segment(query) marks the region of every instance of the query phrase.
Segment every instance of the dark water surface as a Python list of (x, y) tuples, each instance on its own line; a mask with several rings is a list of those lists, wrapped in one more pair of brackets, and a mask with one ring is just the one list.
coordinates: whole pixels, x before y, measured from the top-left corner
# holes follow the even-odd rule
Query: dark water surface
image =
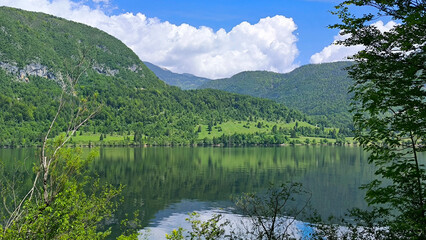
[[(343, 215), (347, 209), (354, 207), (365, 208), (364, 193), (357, 188), (371, 180), (374, 170), (367, 163), (368, 154), (359, 147), (319, 146), (287, 146), (283, 147), (218, 148), (164, 147), (142, 148), (99, 148), (99, 157), (90, 166), (99, 176), (102, 182), (106, 182), (116, 185), (122, 184), (126, 187), (123, 193), (124, 203), (117, 214), (117, 218), (123, 217), (127, 213), (132, 214), (135, 210), (139, 210), (143, 217), (142, 222), (144, 226), (154, 227), (166, 225), (177, 228), (180, 221), (184, 222), (184, 217), (180, 220), (171, 217), (190, 212), (222, 208), (226, 211), (232, 204), (229, 197), (245, 192), (258, 192), (266, 189), (269, 183), (282, 183), (288, 181), (299, 182), (312, 193), (312, 205), (323, 216), (333, 215), (338, 216)], [(7, 163), (26, 159), (25, 164), (30, 166), (36, 157), (35, 149), (0, 149), (0, 159)], [(165, 224), (169, 219), (176, 219)]]

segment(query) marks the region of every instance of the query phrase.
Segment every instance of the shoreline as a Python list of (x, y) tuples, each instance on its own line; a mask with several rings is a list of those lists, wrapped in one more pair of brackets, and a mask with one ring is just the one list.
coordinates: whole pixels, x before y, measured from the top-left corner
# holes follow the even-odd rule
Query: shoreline
[[(66, 144), (66, 147), (75, 147), (86, 148), (109, 147), (122, 147), (139, 148), (162, 147), (198, 147), (229, 148), (252, 147), (275, 147), (298, 146), (343, 146), (348, 147), (361, 146), (357, 142), (341, 144), (338, 144), (334, 142), (327, 143), (318, 143), (314, 144), (298, 143), (269, 144), (201, 144), (203, 143), (197, 144), (114, 144), (116, 143), (108, 144), (104, 143), (103, 145), (98, 143), (94, 144), (78, 144), (70, 143)], [(33, 148), (40, 148), (42, 145), (25, 145), (11, 146), (5, 145), (7, 146), (1, 146), (0, 148), (5, 149)]]

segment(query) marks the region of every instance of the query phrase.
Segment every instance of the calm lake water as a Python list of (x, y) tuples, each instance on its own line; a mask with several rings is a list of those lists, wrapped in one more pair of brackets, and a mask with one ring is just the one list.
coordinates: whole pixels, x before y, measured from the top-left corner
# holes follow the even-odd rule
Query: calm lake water
[[(166, 147), (138, 148), (99, 148), (99, 157), (90, 167), (98, 174), (102, 181), (117, 185), (122, 184), (126, 186), (123, 195), (125, 200), (123, 206), (116, 215), (118, 219), (137, 210), (141, 213), (143, 226), (151, 229), (154, 235), (169, 232), (174, 228), (185, 225), (184, 220), (187, 213), (197, 211), (208, 214), (219, 209), (226, 214), (232, 214), (231, 210), (232, 204), (231, 197), (246, 192), (259, 192), (266, 189), (269, 183), (283, 183), (289, 181), (299, 182), (312, 193), (312, 205), (321, 215), (326, 217), (330, 215), (341, 216), (350, 208), (355, 207), (365, 208), (364, 193), (357, 188), (371, 180), (374, 170), (367, 163), (368, 154), (359, 147), (319, 146), (287, 146), (283, 147), (216, 148)], [(30, 166), (35, 157), (34, 149), (0, 149), (0, 159), (7, 162), (26, 159), (25, 164)]]

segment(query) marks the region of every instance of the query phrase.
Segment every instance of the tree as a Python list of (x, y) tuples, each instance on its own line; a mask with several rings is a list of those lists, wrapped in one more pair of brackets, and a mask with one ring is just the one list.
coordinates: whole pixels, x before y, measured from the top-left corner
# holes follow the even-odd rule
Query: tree
[(301, 217), (310, 205), (311, 194), (304, 189), (300, 183), (286, 183), (278, 186), (271, 183), (266, 193), (245, 193), (234, 199), (236, 208), (247, 220), (242, 219), (241, 224), (236, 225), (231, 223), (231, 221), (226, 219), (220, 214), (215, 214), (209, 219), (205, 221), (199, 220), (200, 215), (195, 212), (189, 214), (190, 218), (185, 218), (187, 222), (191, 223), (191, 229), (187, 230), (180, 227), (173, 230), (170, 234), (166, 234), (166, 239), (174, 240), (193, 239), (231, 239), (235, 240), (244, 239), (259, 239), (278, 240), (295, 239), (296, 236), (303, 232), (294, 229), (296, 218)]
[[(368, 161), (377, 167), (376, 174), (378, 178), (365, 186), (367, 190), (366, 199), (368, 203), (377, 207), (385, 220), (384, 225), (399, 238), (406, 239), (426, 239), (426, 182), (425, 166), (419, 158), (419, 153), (425, 152), (426, 122), (426, 50), (426, 1), (414, 0), (394, 0), (390, 1), (368, 0), (349, 0), (337, 5), (334, 14), (338, 15), (342, 22), (331, 27), (341, 29), (341, 34), (349, 37), (337, 43), (346, 46), (362, 45), (366, 48), (352, 57), (357, 63), (349, 68), (349, 74), (355, 82), (350, 91), (354, 94), (352, 106), (353, 110), (356, 138), (367, 151), (372, 152)], [(371, 23), (381, 17), (391, 18), (397, 23), (388, 31), (382, 31)], [(350, 8), (356, 6), (367, 6), (375, 8), (375, 12), (359, 16), (350, 13)]]
[(166, 239), (173, 240), (196, 239), (203, 239), (207, 240), (222, 239), (225, 237), (225, 227), (231, 223), (227, 220), (224, 220), (222, 214), (215, 214), (209, 219), (205, 221), (199, 220), (200, 214), (196, 212), (192, 212), (185, 220), (191, 224), (191, 230), (185, 234), (186, 230), (180, 227), (176, 230), (175, 228), (170, 234), (166, 234)]
[(249, 220), (249, 224), (242, 227), (245, 231), (244, 233), (240, 233), (237, 235), (244, 236), (236, 239), (292, 239), (295, 234), (289, 230), (297, 218), (304, 214), (310, 204), (311, 194), (304, 189), (300, 183), (286, 183), (279, 186), (270, 185), (266, 193), (262, 194), (246, 193), (236, 199), (235, 204), (244, 216), (247, 216)]
[(293, 138), (297, 138), (297, 134), (296, 130), (292, 129), (290, 132), (290, 137)]
[(305, 139), (305, 144), (308, 145), (310, 144), (310, 139), (308, 138)]
[(278, 129), (277, 125), (275, 125), (273, 126), (271, 132), (272, 130), (272, 133), (276, 134), (278, 130), (276, 129)]
[(211, 121), (208, 125), (207, 130), (209, 133), (210, 134), (212, 130), (212, 124)]
[[(10, 199), (4, 198), (4, 206), (12, 206), (13, 208), (7, 210), (9, 216), (4, 222), (0, 222), (0, 239), (105, 239), (110, 233), (110, 229), (102, 229), (102, 222), (111, 216), (117, 204), (113, 199), (121, 192), (122, 187), (100, 186), (98, 181), (89, 178), (86, 170), (89, 163), (94, 156), (92, 152), (87, 158), (82, 158), (81, 149), (65, 147), (75, 133), (81, 127), (99, 111), (100, 106), (95, 100), (96, 94), (91, 101), (90, 97), (78, 95), (75, 89), (80, 78), (89, 66), (83, 54), (79, 57), (75, 57), (79, 62), (65, 76), (62, 86), (63, 91), (61, 95), (56, 113), (42, 141), (39, 163), (34, 166), (34, 179), (31, 187), (22, 198), (14, 194), (10, 203), (5, 202)], [(65, 119), (68, 125), (65, 133), (53, 139), (51, 137), (52, 130), (60, 118)], [(127, 238), (137, 239), (136, 231), (129, 231), (127, 236), (122, 235), (122, 239)], [(87, 185), (91, 185), (89, 190), (87, 193)]]

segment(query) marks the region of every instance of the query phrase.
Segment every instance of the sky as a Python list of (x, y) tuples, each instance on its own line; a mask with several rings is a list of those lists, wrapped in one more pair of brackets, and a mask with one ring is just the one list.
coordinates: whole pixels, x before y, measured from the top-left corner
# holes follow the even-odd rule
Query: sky
[[(329, 29), (328, 26), (339, 22), (338, 18), (330, 13), (340, 0), (154, 0), (0, 0), (0, 6), (9, 6), (31, 11), (43, 12), (96, 27), (118, 38), (135, 52), (141, 59), (178, 73), (188, 73), (213, 79), (229, 77), (242, 71), (263, 70), (285, 73), (305, 64), (314, 64), (344, 60), (363, 48), (362, 46), (346, 47), (334, 45), (333, 41), (344, 38), (337, 29)], [(376, 22), (376, 25), (384, 29), (391, 27), (393, 23)]]

